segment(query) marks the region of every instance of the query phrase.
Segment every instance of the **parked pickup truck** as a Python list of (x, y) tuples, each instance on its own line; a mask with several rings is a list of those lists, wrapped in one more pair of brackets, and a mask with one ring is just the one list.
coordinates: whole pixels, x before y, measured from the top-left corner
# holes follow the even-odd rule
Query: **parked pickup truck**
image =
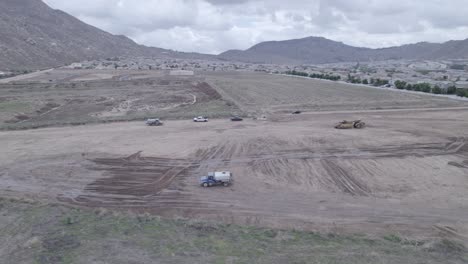
[(147, 119), (146, 122), (147, 125), (150, 126), (162, 126), (163, 124), (160, 120), (155, 118), (150, 118), (152, 119)]
[(218, 185), (222, 185), (226, 187), (230, 185), (232, 182), (232, 173), (227, 171), (223, 171), (221, 172), (209, 172), (207, 176), (204, 176), (200, 178), (200, 185), (204, 187), (210, 187)]
[(233, 116), (232, 118), (231, 116), (231, 121), (243, 121), (243, 118), (242, 118), (238, 116)]
[(192, 120), (195, 122), (208, 122), (208, 118), (201, 116), (197, 116), (199, 117), (196, 117)]

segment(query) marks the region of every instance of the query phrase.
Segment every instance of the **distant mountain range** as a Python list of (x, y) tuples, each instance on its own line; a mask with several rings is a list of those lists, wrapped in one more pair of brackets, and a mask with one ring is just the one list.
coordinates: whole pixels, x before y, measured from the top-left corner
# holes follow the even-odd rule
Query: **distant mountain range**
[(90, 59), (105, 58), (117, 56), (142, 56), (196, 58), (211, 58), (215, 56), (192, 53), (183, 53), (157, 48), (152, 48), (137, 44), (126, 36), (116, 36), (84, 23), (76, 18), (62, 11), (53, 9), (40, 0), (0, 0), (0, 70), (33, 69), (39, 69), (59, 66)]
[(218, 57), (225, 60), (230, 60), (255, 63), (290, 64), (317, 64), (343, 62), (364, 61), (373, 61), (397, 59), (449, 59), (468, 58), (468, 39), (457, 41), (450, 41), (440, 44), (430, 43), (424, 42), (396, 47), (376, 49), (354, 47), (345, 44), (320, 37), (306, 37), (308, 38), (280, 41), (270, 41), (260, 43), (244, 51), (238, 50), (232, 50), (222, 53)]
[(300, 39), (281, 41), (271, 41), (258, 44), (245, 51), (237, 50), (231, 50), (223, 53), (218, 56), (194, 53), (186, 53), (140, 45), (125, 36), (116, 36), (89, 25), (62, 11), (52, 9), (40, 0), (0, 0), (0, 70), (17, 70), (50, 68), (90, 59), (102, 59), (112, 57), (145, 57), (225, 60), (243, 62), (285, 64), (314, 64), (340, 62), (369, 61), (395, 59), (441, 59), (468, 58), (468, 40), (458, 41), (451, 41), (441, 44), (421, 43), (381, 49), (357, 48), (338, 42), (319, 37), (311, 37)]

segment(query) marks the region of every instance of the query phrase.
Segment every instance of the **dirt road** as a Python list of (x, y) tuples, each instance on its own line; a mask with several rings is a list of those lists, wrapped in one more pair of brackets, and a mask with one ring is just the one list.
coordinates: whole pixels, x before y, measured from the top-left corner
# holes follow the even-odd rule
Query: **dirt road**
[(13, 77), (2, 79), (0, 80), (0, 84), (24, 80), (37, 77), (48, 73), (52, 71), (54, 69), (49, 69), (47, 70), (39, 71), (27, 74), (25, 74)]
[[(0, 132), (0, 197), (20, 197), (85, 206), (102, 207), (149, 212), (167, 217), (183, 217), (252, 225), (336, 232), (356, 232), (377, 233), (400, 232), (422, 236), (446, 235), (467, 238), (468, 232), (468, 109), (430, 111), (372, 111), (349, 113), (330, 113), (274, 116), (274, 121), (259, 121), (249, 120), (237, 123), (226, 120), (216, 120), (201, 124), (188, 121), (169, 121), (162, 127), (147, 127), (141, 122), (120, 123), (22, 131)], [(198, 178), (208, 171), (229, 170), (233, 172), (235, 183), (229, 188), (224, 187), (204, 189), (198, 186)], [(344, 119), (363, 119), (370, 125), (364, 130), (334, 130), (333, 124)]]

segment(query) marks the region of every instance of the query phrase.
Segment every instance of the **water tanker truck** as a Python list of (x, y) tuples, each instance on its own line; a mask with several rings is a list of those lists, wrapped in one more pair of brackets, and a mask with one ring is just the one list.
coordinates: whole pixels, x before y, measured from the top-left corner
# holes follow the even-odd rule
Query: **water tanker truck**
[(209, 172), (207, 176), (204, 176), (200, 178), (200, 185), (204, 187), (210, 187), (220, 185), (222, 185), (226, 187), (230, 185), (232, 182), (232, 173), (227, 171), (223, 171), (221, 172)]

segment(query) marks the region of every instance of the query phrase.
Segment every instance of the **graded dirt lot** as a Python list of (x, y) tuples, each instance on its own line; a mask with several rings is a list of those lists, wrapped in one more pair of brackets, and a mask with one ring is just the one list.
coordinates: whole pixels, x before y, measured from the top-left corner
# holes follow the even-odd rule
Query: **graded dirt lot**
[[(120, 238), (133, 234), (144, 225), (157, 225), (159, 231), (161, 223), (145, 222), (138, 218), (137, 228), (132, 220), (111, 216), (93, 218), (89, 213), (70, 212), (69, 206), (87, 210), (92, 209), (160, 216), (166, 219), (187, 219), (207, 224), (194, 232), (190, 244), (198, 245), (205, 231), (209, 233), (210, 241), (216, 245), (207, 249), (212, 255), (204, 255), (203, 250), (186, 245), (199, 254), (198, 263), (204, 263), (220, 252), (229, 252), (250, 263), (260, 254), (245, 255), (240, 247), (236, 252), (215, 250), (247, 241), (245, 235), (257, 232), (242, 229), (246, 226), (289, 230), (288, 236), (299, 236), (293, 229), (340, 236), (340, 242), (304, 235), (301, 246), (325, 242), (346, 247), (355, 242), (362, 246), (365, 263), (395, 263), (421, 263), (427, 250), (444, 250), (427, 258), (428, 263), (439, 263), (442, 258), (451, 263), (465, 263), (468, 236), (468, 102), (417, 94), (403, 94), (394, 91), (297, 78), (253, 73), (234, 73), (204, 74), (188, 77), (154, 76), (136, 80), (117, 77), (103, 81), (104, 72), (99, 72), (98, 80), (53, 82), (50, 88), (46, 82), (5, 84), (0, 89), (7, 92), (0, 103), (10, 113), (27, 108), (31, 117), (18, 122), (47, 125), (67, 124), (76, 119), (88, 124), (90, 115), (100, 121), (114, 114), (129, 120), (135, 115), (160, 114), (177, 120), (166, 120), (163, 127), (148, 127), (141, 121), (0, 132), (0, 198), (41, 202), (41, 207), (0, 202), (0, 223), (7, 227), (17, 219), (26, 219), (17, 223), (33, 236), (65, 214), (71, 214), (80, 219), (77, 228), (94, 235), (96, 227), (107, 221), (120, 231), (122, 221), (133, 223), (122, 233), (112, 233)], [(234, 176), (234, 183), (229, 187), (201, 188), (197, 180), (208, 171), (230, 170)], [(24, 251), (14, 249), (17, 240), (30, 245), (17, 229), (0, 228), (0, 234), (7, 235), (8, 245), (0, 250), (20, 260)], [(245, 122), (232, 122), (226, 118), (212, 119), (207, 123), (194, 123), (190, 118), (203, 111), (227, 115), (237, 111), (246, 114)], [(93, 247), (81, 231), (73, 233), (74, 238), (62, 237), (65, 231), (50, 227), (58, 244), (70, 243), (73, 248)], [(186, 226), (171, 223), (170, 228), (182, 238), (164, 245), (166, 260), (173, 256), (185, 239)], [(361, 119), (369, 125), (363, 130), (335, 130), (335, 123), (345, 120)], [(62, 263), (48, 260), (67, 255), (50, 246), (46, 235), (39, 239), (48, 252), (38, 263)], [(249, 242), (255, 244), (269, 243), (280, 247), (283, 239), (272, 236), (255, 235)], [(336, 263), (347, 263), (347, 253), (331, 255), (327, 246), (319, 249), (324, 261), (334, 257)], [(217, 230), (229, 230), (231, 223), (241, 227), (232, 227), (232, 241), (219, 240)], [(270, 263), (278, 250), (264, 246), (264, 252), (272, 252), (262, 263)], [(81, 75), (65, 72), (63, 78), (89, 78), (89, 71)], [(392, 255), (388, 254), (388, 241), (396, 242), (400, 248)], [(384, 238), (384, 243), (367, 240), (354, 234)], [(436, 241), (447, 239), (436, 249), (424, 241)], [(105, 252), (123, 253), (118, 249), (127, 247), (115, 245)], [(156, 107), (154, 112), (137, 110), (143, 105)], [(36, 111), (35, 100), (48, 102)], [(118, 97), (117, 103), (103, 104), (111, 97)], [(31, 225), (32, 214), (41, 221)], [(303, 110), (304, 114), (292, 115), (292, 110)], [(162, 111), (164, 105), (175, 106), (166, 112)], [(56, 209), (57, 202), (69, 209)], [(97, 245), (108, 245), (109, 241), (101, 241)], [(290, 249), (287, 254), (295, 255), (296, 250)], [(213, 222), (225, 227), (212, 227)], [(152, 263), (146, 259), (140, 263)]]
[[(362, 232), (379, 234), (393, 232), (426, 237), (443, 235), (465, 240), (468, 234), (468, 149), (467, 138), (468, 110), (407, 111), (403, 110), (390, 112), (314, 113), (299, 116), (278, 115), (275, 122), (247, 120), (241, 123), (219, 120), (199, 124), (188, 121), (172, 121), (161, 127), (147, 127), (138, 122), (18, 131), (0, 132), (0, 143), (3, 147), (0, 158), (0, 197), (23, 197), (91, 207), (104, 207), (152, 213), (172, 218), (204, 219), (229, 223), (344, 233)], [(205, 189), (198, 186), (198, 177), (212, 170), (231, 170), (236, 182), (229, 188), (222, 187)], [(362, 130), (334, 130), (334, 121), (357, 118), (365, 120), (370, 126)]]

